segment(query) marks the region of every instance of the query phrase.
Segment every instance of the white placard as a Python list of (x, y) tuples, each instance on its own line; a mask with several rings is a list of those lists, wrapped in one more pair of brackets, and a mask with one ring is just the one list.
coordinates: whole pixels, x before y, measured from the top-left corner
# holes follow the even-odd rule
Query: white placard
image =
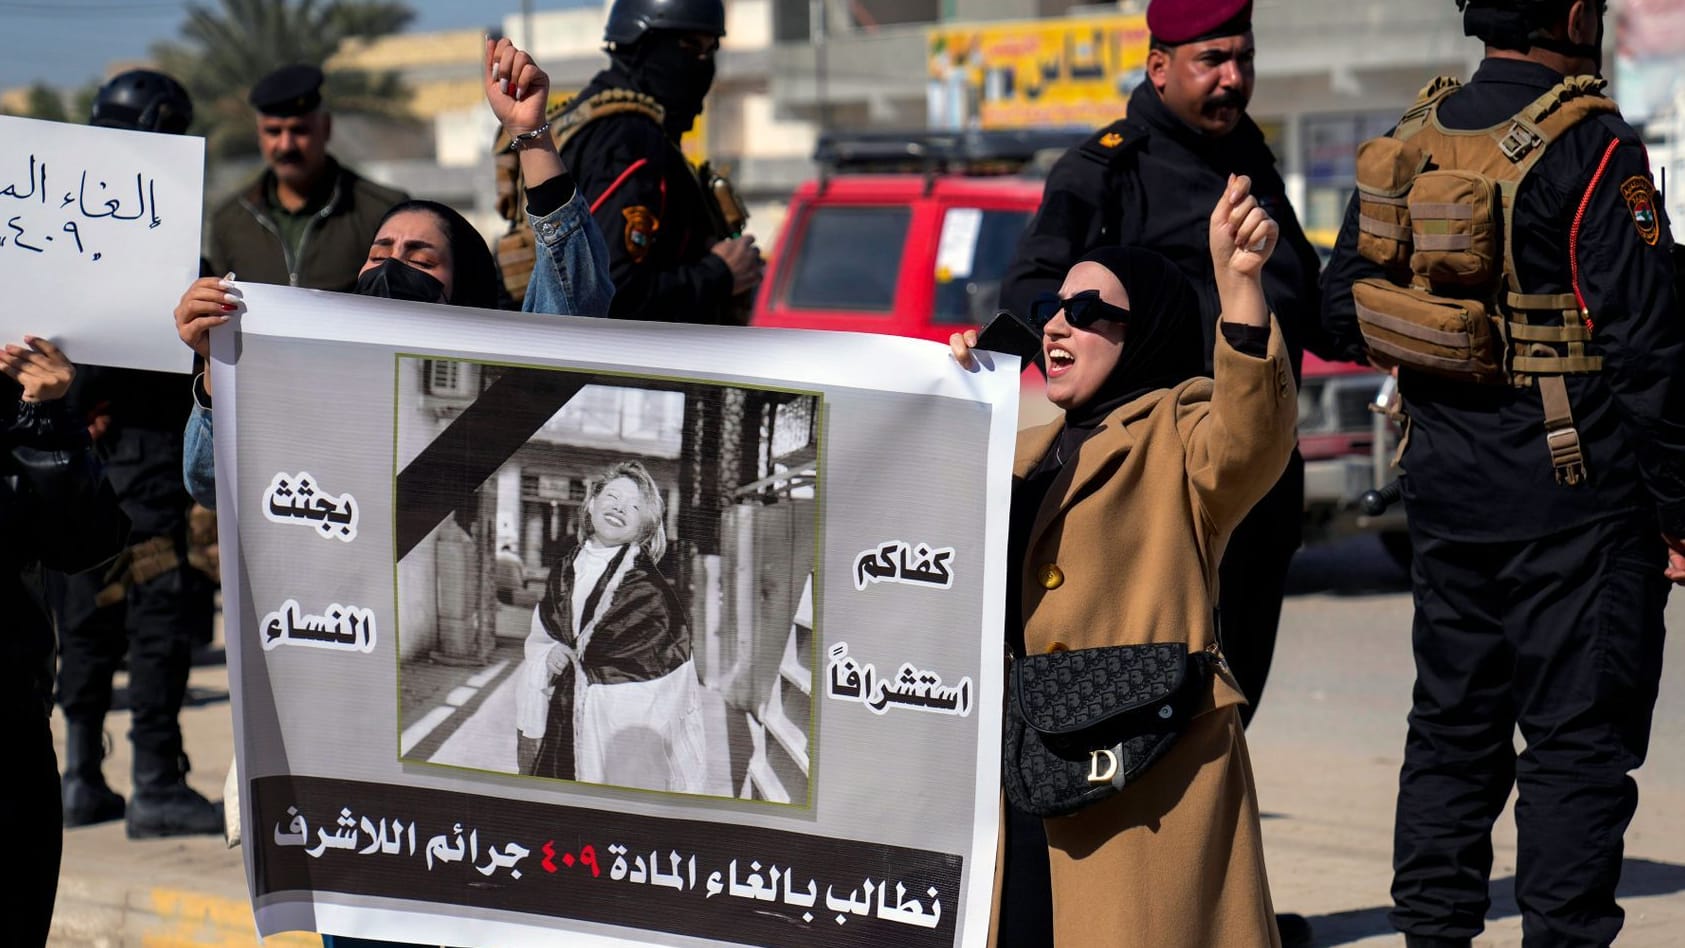
[(28, 333), (53, 339), (77, 363), (184, 372), (191, 367), (191, 353), (176, 337), (170, 316), (183, 291), (198, 276), (203, 196), (204, 143), (203, 138), (102, 128), (0, 116), (0, 277), (7, 289), (6, 305), (0, 308), (0, 341), (17, 342)]

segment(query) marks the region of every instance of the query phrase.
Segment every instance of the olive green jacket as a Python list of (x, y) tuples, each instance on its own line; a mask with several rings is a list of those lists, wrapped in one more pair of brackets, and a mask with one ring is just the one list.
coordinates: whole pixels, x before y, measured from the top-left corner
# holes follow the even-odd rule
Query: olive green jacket
[(370, 182), (330, 158), (328, 172), (334, 179), (332, 195), (306, 227), (294, 260), (285, 247), (269, 211), (267, 196), (272, 187), (273, 171), (267, 169), (248, 186), (221, 203), (212, 214), (208, 255), (213, 275), (232, 273), (241, 281), (297, 286), (338, 291), (352, 291), (382, 217), (394, 205), (408, 199), (405, 193)]

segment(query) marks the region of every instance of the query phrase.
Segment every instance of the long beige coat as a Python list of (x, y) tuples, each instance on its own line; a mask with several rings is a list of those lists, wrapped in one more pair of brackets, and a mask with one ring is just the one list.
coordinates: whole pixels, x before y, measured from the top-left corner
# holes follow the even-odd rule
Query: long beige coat
[[(1184, 641), (1194, 651), (1215, 644), (1213, 612), (1218, 565), (1231, 530), (1283, 472), (1294, 445), (1297, 397), (1280, 329), (1273, 324), (1266, 357), (1254, 358), (1237, 352), (1218, 334), (1213, 380), (1197, 379), (1141, 397), (1113, 412), (1053, 483), (1035, 519), (1021, 576), (1026, 651), (1031, 653), (1126, 644)], [(1057, 948), (1249, 948), (1279, 945), (1265, 871), (1251, 769), (1235, 705), (1244, 699), (1225, 665), (1213, 679), (1204, 711), (1194, 718), (1173, 749), (1140, 779), (1109, 800), (1066, 817), (1047, 819)], [(1015, 474), (1025, 476), (1053, 446), (1060, 422), (1020, 433)]]

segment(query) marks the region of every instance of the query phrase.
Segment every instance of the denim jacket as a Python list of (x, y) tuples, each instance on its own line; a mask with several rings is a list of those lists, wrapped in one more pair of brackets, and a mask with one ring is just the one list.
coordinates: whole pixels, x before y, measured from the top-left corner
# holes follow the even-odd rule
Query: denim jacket
[(607, 246), (587, 203), (575, 188), (570, 199), (554, 211), (542, 217), (527, 213), (536, 239), (545, 252), (537, 253), (522, 309), (529, 313), (607, 317), (614, 289), (610, 272)]
[[(521, 310), (528, 313), (606, 317), (614, 291), (605, 241), (584, 199), (575, 188), (570, 198), (554, 211), (541, 217), (528, 213), (529, 222), (543, 252), (536, 254), (533, 272)], [(187, 423), (184, 438), (183, 479), (188, 492), (199, 503), (214, 510), (215, 502), (212, 408), (196, 377), (194, 383), (195, 405)]]

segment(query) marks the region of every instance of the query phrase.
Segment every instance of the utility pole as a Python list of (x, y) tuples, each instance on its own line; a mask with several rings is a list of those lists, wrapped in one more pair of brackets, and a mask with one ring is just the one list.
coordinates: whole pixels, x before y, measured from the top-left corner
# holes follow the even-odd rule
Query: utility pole
[(814, 81), (819, 131), (822, 135), (830, 126), (830, 110), (827, 91), (827, 30), (825, 0), (809, 0), (810, 40), (814, 47)]

